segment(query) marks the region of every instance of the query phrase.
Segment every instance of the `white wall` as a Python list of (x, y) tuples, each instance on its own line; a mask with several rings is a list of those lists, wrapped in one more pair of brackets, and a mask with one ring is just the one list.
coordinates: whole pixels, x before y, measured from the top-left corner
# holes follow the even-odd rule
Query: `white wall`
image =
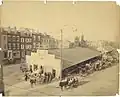
[(60, 59), (55, 59), (55, 55), (48, 54), (48, 50), (38, 50), (37, 53), (32, 53), (31, 56), (26, 55), (28, 56), (26, 56), (26, 61), (29, 67), (29, 65), (34, 65), (35, 64), (39, 66), (42, 66), (40, 65), (44, 66), (46, 72), (51, 72), (53, 68), (54, 69), (56, 70), (56, 76), (59, 77), (60, 75), (60, 63), (61, 63)]

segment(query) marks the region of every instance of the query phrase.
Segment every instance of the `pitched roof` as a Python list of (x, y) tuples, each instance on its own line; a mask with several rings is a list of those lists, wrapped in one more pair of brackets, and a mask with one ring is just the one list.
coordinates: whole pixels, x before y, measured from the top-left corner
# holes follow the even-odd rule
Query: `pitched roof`
[[(86, 60), (94, 57), (99, 55), (100, 53), (100, 52), (92, 50), (91, 49), (78, 47), (79, 48), (66, 49), (62, 49), (62, 53), (63, 67), (64, 69), (79, 63)], [(61, 53), (60, 49), (56, 49), (58, 50), (49, 50), (50, 55), (51, 54), (55, 54), (57, 58), (60, 58), (60, 53)]]

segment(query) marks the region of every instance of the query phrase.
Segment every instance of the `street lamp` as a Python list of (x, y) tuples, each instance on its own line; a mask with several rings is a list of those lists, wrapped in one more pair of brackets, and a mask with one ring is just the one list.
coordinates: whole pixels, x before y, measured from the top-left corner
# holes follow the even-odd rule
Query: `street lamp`
[(3, 75), (3, 61), (2, 63), (3, 58), (3, 54), (4, 54), (1, 48), (0, 49), (0, 94), (1, 92), (4, 97), (4, 88)]

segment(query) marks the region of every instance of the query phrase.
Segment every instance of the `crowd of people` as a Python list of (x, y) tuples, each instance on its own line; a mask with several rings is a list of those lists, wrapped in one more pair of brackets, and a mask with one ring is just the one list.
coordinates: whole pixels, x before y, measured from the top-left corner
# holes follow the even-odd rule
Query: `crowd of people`
[[(102, 70), (108, 67), (112, 66), (112, 64), (115, 64), (113, 63), (118, 62), (118, 59), (114, 56), (113, 58), (113, 55), (107, 54), (103, 54), (101, 58), (96, 60), (97, 61), (89, 61), (89, 62), (82, 65), (76, 68), (78, 69), (74, 70), (78, 76), (72, 74), (75, 74), (72, 72), (67, 74), (67, 76), (62, 78), (60, 81), (59, 85), (61, 88), (62, 91), (64, 86), (66, 88), (70, 87), (68, 88), (76, 87), (78, 86), (80, 81), (79, 79), (80, 77), (84, 77), (96, 71)], [(53, 79), (57, 78), (56, 77), (56, 73), (54, 69), (53, 68), (52, 72), (46, 72), (44, 71), (44, 67), (42, 66), (41, 65), (38, 69), (38, 65), (36, 65), (34, 63), (33, 68), (31, 64), (29, 68), (30, 69), (22, 68), (23, 67), (20, 68), (24, 74), (24, 77), (25, 81), (29, 81), (31, 85), (32, 88), (34, 86), (32, 85), (40, 84), (44, 84), (51, 83)], [(37, 71), (37, 73), (35, 72), (33, 71)]]
[(31, 85), (32, 88), (34, 86), (32, 85), (43, 84), (52, 82), (53, 78), (54, 80), (56, 75), (55, 72), (55, 71), (56, 70), (52, 69), (52, 72), (46, 72), (45, 73), (44, 68), (45, 67), (41, 66), (40, 67), (38, 70), (38, 65), (34, 65), (33, 64), (34, 68), (33, 70), (32, 66), (31, 64), (29, 69), (20, 67), (21, 70), (24, 74), (24, 79), (25, 81), (29, 81)]
[[(116, 63), (118, 63), (118, 56), (114, 57), (116, 56), (109, 54), (103, 54), (103, 56), (101, 58), (96, 60), (97, 61), (91, 62), (91, 61), (88, 63), (83, 64), (81, 67), (77, 67), (77, 68), (74, 73), (72, 72), (65, 77), (60, 81), (59, 85), (61, 88), (62, 91), (64, 86), (64, 88), (69, 87), (73, 87), (77, 85), (79, 85), (80, 81), (79, 78), (82, 77), (88, 76), (90, 74), (96, 71), (102, 70), (111, 66), (115, 64)], [(69, 78), (69, 75), (73, 76), (71, 77), (73, 78)], [(77, 73), (78, 76), (76, 76)], [(74, 74), (76, 75), (73, 75)], [(72, 80), (69, 80), (70, 79)]]

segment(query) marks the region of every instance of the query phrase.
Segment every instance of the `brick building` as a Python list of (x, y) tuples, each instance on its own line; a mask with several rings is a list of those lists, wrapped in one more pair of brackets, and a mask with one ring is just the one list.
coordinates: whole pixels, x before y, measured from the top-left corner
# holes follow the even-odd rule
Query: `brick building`
[(1, 41), (0, 39), (1, 43), (1, 48), (4, 54), (3, 58), (4, 56), (4, 59), (7, 59), (7, 49), (8, 51), (7, 44), (7, 29), (1, 28), (1, 37), (0, 35), (1, 39), (0, 37)]
[[(9, 51), (12, 51), (12, 58), (17, 60), (17, 59), (20, 60), (20, 32), (16, 29), (16, 27), (12, 28), (9, 29), (9, 31), (8, 31), (8, 49)], [(8, 54), (8, 55), (10, 55)], [(10, 53), (10, 52), (9, 52)], [(10, 57), (10, 56), (9, 57)]]
[(26, 58), (25, 57), (25, 29), (21, 28), (19, 29), (20, 35), (20, 53), (22, 54), (20, 54), (22, 59)]
[[(14, 28), (8, 27), (5, 28), (1, 29), (2, 34), (1, 32), (0, 35), (1, 33), (0, 41), (1, 39), (1, 44), (0, 44), (4, 52), (4, 57), (9, 60), (20, 60), (25, 59), (25, 55), (31, 55), (31, 52), (35, 52), (39, 49), (48, 49), (53, 48), (51, 49), (58, 48), (59, 44), (59, 41), (55, 39), (49, 35), (48, 36), (45, 32), (44, 34), (39, 31), (34, 30), (34, 29), (25, 28), (21, 28), (18, 30), (15, 26)], [(3, 41), (5, 42), (2, 42)]]
[(37, 32), (34, 30), (32, 30), (32, 52), (36, 52), (37, 50)]
[(29, 29), (26, 28), (25, 31), (25, 38), (24, 36), (25, 42), (25, 55), (31, 55), (32, 47), (32, 34)]
[(44, 49), (49, 49), (50, 47), (50, 41), (49, 43), (50, 39), (50, 35), (48, 35), (45, 33), (44, 33), (41, 38), (41, 48)]

